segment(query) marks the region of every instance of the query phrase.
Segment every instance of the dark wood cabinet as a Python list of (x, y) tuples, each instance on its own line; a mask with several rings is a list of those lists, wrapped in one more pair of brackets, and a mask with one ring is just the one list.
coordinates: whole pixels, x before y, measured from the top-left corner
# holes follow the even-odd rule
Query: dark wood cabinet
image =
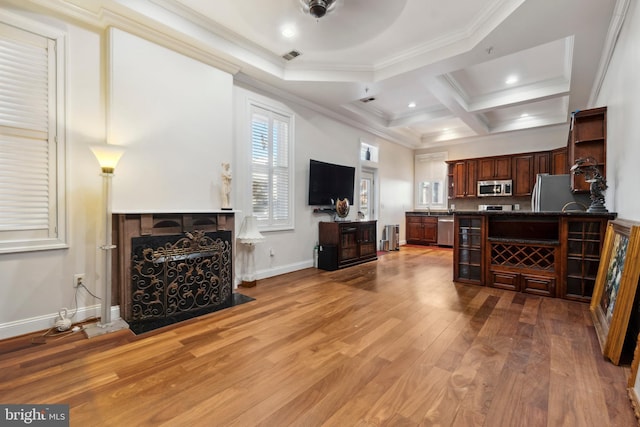
[(566, 269), (560, 288), (561, 297), (585, 302), (590, 300), (594, 289), (608, 218), (582, 218), (576, 219), (569, 217), (562, 220), (561, 227), (561, 232), (566, 238), (567, 244), (563, 253)]
[(569, 174), (568, 157), (568, 151), (567, 147), (563, 147), (558, 149), (550, 151), (550, 156), (551, 168), (550, 173), (555, 175), (562, 174)]
[(534, 171), (532, 183), (533, 185), (535, 182), (535, 178), (537, 174), (543, 174), (550, 173), (551, 169), (550, 160), (550, 152), (538, 152), (534, 154)]
[(453, 280), (455, 281), (476, 284), (483, 284), (484, 263), (483, 260), (483, 242), (485, 238), (484, 216), (476, 215), (455, 215), (454, 220), (454, 269)]
[(513, 156), (512, 160), (513, 190), (513, 196), (526, 196), (531, 195), (533, 184), (535, 178), (534, 171), (534, 162), (535, 156), (532, 154), (521, 155)]
[(350, 266), (377, 259), (376, 240), (376, 221), (340, 221), (336, 222), (319, 222), (319, 244), (321, 247), (321, 257), (324, 257), (323, 262), (319, 264), (321, 268), (332, 270)]
[[(593, 157), (596, 161), (596, 167), (599, 169), (602, 176), (606, 177), (606, 140), (607, 132), (606, 125), (607, 107), (601, 107), (592, 109), (579, 111), (573, 114), (568, 145), (569, 164), (573, 166), (578, 158)], [(589, 192), (590, 184), (586, 182), (584, 175), (572, 175), (571, 179), (573, 192)]]
[(477, 184), (477, 161), (473, 159), (468, 160), (458, 161), (450, 164), (450, 168), (452, 168), (452, 173), (453, 181), (451, 184), (453, 197), (457, 198), (470, 197), (475, 197), (477, 194), (476, 182)]
[(406, 213), (406, 239), (409, 244), (427, 245), (436, 244), (437, 242), (437, 232), (438, 218), (435, 216), (430, 216), (417, 213)]
[(559, 254), (560, 250), (559, 225), (557, 216), (541, 215), (496, 215), (488, 217), (487, 222), (486, 267), (488, 272), (487, 279), (488, 286), (545, 296), (555, 296), (557, 278), (561, 271)]
[(498, 180), (511, 179), (512, 174), (511, 171), (511, 156), (502, 156), (500, 157), (491, 157), (478, 159), (478, 180)]
[(550, 172), (550, 152), (539, 152), (512, 156), (513, 196), (530, 196), (533, 190), (535, 183), (537, 174)]
[(545, 273), (542, 274), (538, 273), (527, 273), (513, 269), (498, 267), (492, 267), (490, 270), (489, 286), (497, 288), (545, 296), (555, 296), (555, 279), (553, 274)]
[(472, 197), (477, 197), (477, 182), (495, 180), (513, 180), (512, 195), (516, 197), (525, 197), (531, 195), (535, 184), (537, 174), (547, 173), (554, 174), (569, 174), (568, 158), (570, 153), (568, 147), (562, 147), (556, 150), (525, 153), (503, 156), (486, 157), (473, 159), (466, 159), (447, 162), (448, 166), (448, 199)]
[(586, 302), (590, 301), (597, 275), (607, 221), (614, 218), (616, 214), (542, 214), (509, 212), (511, 213), (456, 214), (455, 222), (454, 261), (454, 280), (515, 291)]

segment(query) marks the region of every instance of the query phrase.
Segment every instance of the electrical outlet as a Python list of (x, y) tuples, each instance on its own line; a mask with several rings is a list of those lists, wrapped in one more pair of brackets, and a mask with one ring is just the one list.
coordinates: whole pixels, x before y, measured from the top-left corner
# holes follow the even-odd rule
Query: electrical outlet
[(80, 274), (75, 274), (73, 277), (73, 288), (76, 288), (82, 284), (83, 286), (84, 284), (85, 274), (83, 273), (78, 273)]

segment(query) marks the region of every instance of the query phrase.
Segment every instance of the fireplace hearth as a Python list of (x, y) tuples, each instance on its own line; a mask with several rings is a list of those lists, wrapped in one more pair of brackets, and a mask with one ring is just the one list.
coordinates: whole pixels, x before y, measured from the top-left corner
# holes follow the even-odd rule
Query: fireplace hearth
[(117, 292), (122, 317), (129, 323), (146, 322), (178, 321), (223, 308), (232, 306), (234, 302), (233, 285), (233, 237), (234, 217), (232, 212), (204, 214), (115, 214), (114, 222), (117, 250), (114, 268), (118, 283)]

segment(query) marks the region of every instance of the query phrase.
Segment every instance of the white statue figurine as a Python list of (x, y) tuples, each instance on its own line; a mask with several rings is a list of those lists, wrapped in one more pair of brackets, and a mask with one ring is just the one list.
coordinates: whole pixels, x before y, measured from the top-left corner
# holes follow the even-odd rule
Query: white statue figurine
[(231, 174), (230, 165), (229, 163), (222, 163), (222, 175), (221, 173), (222, 181), (222, 209), (231, 209), (230, 204), (231, 182), (232, 178)]

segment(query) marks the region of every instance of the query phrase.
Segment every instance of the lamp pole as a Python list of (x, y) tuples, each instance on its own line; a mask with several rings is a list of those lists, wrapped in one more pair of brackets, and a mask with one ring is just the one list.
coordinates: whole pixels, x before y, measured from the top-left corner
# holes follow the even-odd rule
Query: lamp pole
[(104, 282), (103, 299), (101, 309), (101, 317), (100, 326), (105, 327), (111, 324), (112, 279), (112, 250), (116, 248), (116, 245), (112, 244), (112, 208), (111, 189), (113, 174), (113, 169), (103, 168), (103, 187), (104, 201), (106, 206), (105, 211), (105, 242), (100, 248), (104, 254), (103, 258), (104, 262)]
[(103, 197), (105, 217), (104, 219), (105, 229), (105, 239), (104, 244), (100, 246), (103, 256), (103, 263), (104, 267), (103, 276), (103, 288), (101, 306), (101, 315), (100, 322), (89, 326), (85, 328), (85, 334), (90, 338), (119, 330), (128, 328), (128, 324), (120, 318), (113, 322), (111, 316), (112, 292), (112, 250), (117, 247), (112, 242), (112, 192), (111, 188), (115, 167), (124, 152), (122, 147), (106, 144), (105, 145), (93, 146), (91, 148), (101, 167), (103, 180)]

